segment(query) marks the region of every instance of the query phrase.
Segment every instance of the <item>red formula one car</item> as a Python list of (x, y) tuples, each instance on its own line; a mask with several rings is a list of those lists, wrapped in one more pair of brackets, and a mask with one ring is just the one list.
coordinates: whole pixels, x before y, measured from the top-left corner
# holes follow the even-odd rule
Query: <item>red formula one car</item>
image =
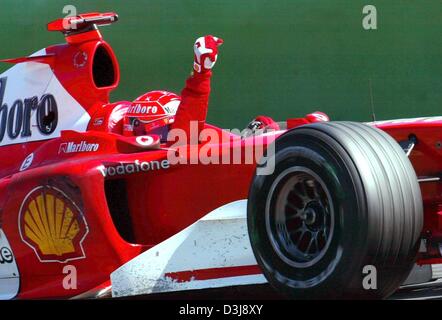
[(119, 72), (117, 60), (110, 46), (102, 38), (97, 26), (117, 21), (117, 15), (93, 13), (51, 23), (48, 30), (64, 32), (67, 43), (46, 48), (28, 57), (3, 61), (16, 64), (0, 77), (0, 299), (96, 297), (123, 297), (156, 293), (270, 283), (276, 290), (292, 298), (385, 298), (396, 290), (408, 275), (414, 264), (441, 263), (442, 223), (441, 173), (442, 169), (442, 117), (387, 121), (368, 124), (329, 121), (322, 113), (279, 123), (279, 130), (259, 130), (240, 135), (205, 124), (218, 139), (174, 147), (153, 134), (124, 135), (123, 113), (133, 104), (127, 101), (109, 103), (109, 93), (118, 86)]

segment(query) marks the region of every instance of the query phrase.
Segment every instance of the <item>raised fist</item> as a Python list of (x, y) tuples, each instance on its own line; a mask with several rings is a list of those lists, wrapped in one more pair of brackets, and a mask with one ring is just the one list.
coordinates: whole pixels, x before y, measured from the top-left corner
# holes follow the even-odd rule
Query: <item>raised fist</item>
[(218, 47), (223, 43), (223, 40), (213, 36), (209, 35), (207, 36), (198, 38), (195, 43), (194, 48), (194, 54), (195, 52), (194, 61), (194, 68), (195, 72), (200, 73), (204, 73), (212, 69), (215, 64), (217, 60), (218, 51)]

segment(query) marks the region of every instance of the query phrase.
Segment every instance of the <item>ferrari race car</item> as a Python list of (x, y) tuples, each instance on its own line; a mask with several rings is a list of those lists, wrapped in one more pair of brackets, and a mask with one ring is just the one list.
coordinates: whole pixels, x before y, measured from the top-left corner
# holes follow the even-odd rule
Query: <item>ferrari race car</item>
[(63, 32), (67, 43), (49, 47), (27, 57), (1, 61), (15, 65), (0, 76), (0, 299), (120, 297), (270, 283), (277, 292), (290, 298), (385, 298), (392, 294), (405, 280), (416, 262), (421, 265), (441, 263), (442, 223), (442, 117), (387, 121), (370, 123), (333, 122), (320, 113), (281, 122), (278, 130), (261, 130), (240, 134), (205, 124), (213, 139), (173, 147), (154, 134), (123, 135), (123, 114), (132, 104), (128, 101), (109, 103), (109, 94), (119, 83), (119, 67), (111, 46), (102, 39), (98, 26), (118, 21), (115, 13), (92, 13), (54, 21), (47, 26), (49, 30)]

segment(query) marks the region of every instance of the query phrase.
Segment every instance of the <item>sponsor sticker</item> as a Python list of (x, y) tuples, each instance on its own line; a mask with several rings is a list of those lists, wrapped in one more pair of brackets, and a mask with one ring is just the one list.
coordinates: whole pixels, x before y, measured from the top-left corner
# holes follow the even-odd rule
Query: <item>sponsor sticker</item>
[(14, 261), (14, 257), (10, 248), (6, 247), (1, 247), (0, 250), (0, 264), (9, 264), (13, 262)]
[(100, 117), (102, 118), (98, 118), (94, 120), (93, 125), (95, 126), (99, 126), (103, 125), (104, 121), (104, 118)]
[(20, 277), (16, 261), (11, 247), (7, 239), (5, 234), (0, 227), (0, 300), (12, 299), (17, 295), (19, 290), (20, 284)]
[(136, 138), (136, 142), (140, 145), (143, 146), (147, 146), (145, 147), (152, 145), (154, 143), (154, 139), (150, 136), (139, 136)]
[[(157, 114), (159, 110), (158, 106), (145, 105), (144, 103), (139, 103), (132, 106), (131, 107), (128, 112), (132, 114), (144, 114), (153, 115)], [(162, 108), (160, 113), (163, 114), (164, 112), (164, 110)]]
[(42, 135), (51, 135), (56, 129), (58, 122), (58, 109), (55, 97), (51, 94), (47, 93), (40, 97), (36, 96), (21, 99), (17, 99), (10, 105), (3, 102), (6, 90), (7, 78), (0, 78), (0, 143), (7, 137), (12, 140), (19, 138), (32, 137), (33, 129), (32, 123), (36, 122), (36, 127)]
[(28, 155), (23, 162), (20, 168), (20, 172), (26, 170), (32, 165), (34, 157), (34, 153), (32, 153)]
[(80, 51), (75, 54), (73, 59), (73, 63), (76, 68), (80, 68), (84, 67), (87, 63), (88, 59), (88, 57), (87, 53), (83, 51)]
[(21, 238), (29, 247), (33, 249), (36, 255), (41, 262), (57, 262), (64, 263), (68, 261), (85, 258), (85, 255), (82, 244), (89, 230), (85, 217), (81, 211), (74, 202), (59, 189), (49, 186), (42, 186), (36, 188), (29, 193), (24, 200), (21, 206), (19, 214), (19, 230)]
[(164, 160), (142, 161), (137, 160), (133, 163), (122, 163), (110, 166), (103, 166), (99, 168), (104, 177), (110, 177), (123, 175), (127, 175), (137, 173), (153, 171), (158, 170), (166, 170), (170, 168), (170, 162), (166, 159)]
[(100, 144), (96, 143), (89, 143), (86, 141), (82, 141), (78, 143), (74, 142), (71, 142), (61, 143), (59, 149), (59, 154), (64, 153), (68, 154), (70, 153), (91, 152), (95, 152), (99, 150), (100, 146)]

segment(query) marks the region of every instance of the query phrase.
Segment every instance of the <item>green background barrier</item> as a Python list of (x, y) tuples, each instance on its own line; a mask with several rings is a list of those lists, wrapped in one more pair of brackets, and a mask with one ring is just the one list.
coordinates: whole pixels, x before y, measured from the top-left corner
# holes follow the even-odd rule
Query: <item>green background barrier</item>
[[(209, 112), (209, 121), (226, 128), (243, 128), (256, 114), (265, 114), (280, 120), (290, 117), (302, 116), (317, 109), (326, 112), (334, 120), (371, 121), (371, 91), (377, 119), (439, 115), (442, 102), (441, 78), (442, 74), (442, 2), (434, 0), (411, 1), (407, 0), (363, 1), (353, 0), (148, 0), (102, 0), (74, 1), (38, 0), (0, 0), (0, 56), (5, 58), (26, 55), (46, 46), (64, 41), (61, 34), (46, 32), (45, 26), (48, 21), (64, 16), (61, 9), (68, 4), (75, 5), (79, 12), (98, 11), (115, 11), (121, 16), (118, 23), (102, 29), (105, 38), (113, 47), (119, 59), (121, 70), (120, 87), (112, 94), (112, 100), (132, 100), (146, 91), (163, 88), (179, 93), (192, 65), (194, 40), (198, 35), (213, 34), (225, 39), (213, 79), (213, 90)], [(378, 17), (378, 30), (364, 30), (362, 26), (362, 9), (367, 4), (376, 5)], [(7, 65), (0, 65), (0, 73), (6, 69)]]

